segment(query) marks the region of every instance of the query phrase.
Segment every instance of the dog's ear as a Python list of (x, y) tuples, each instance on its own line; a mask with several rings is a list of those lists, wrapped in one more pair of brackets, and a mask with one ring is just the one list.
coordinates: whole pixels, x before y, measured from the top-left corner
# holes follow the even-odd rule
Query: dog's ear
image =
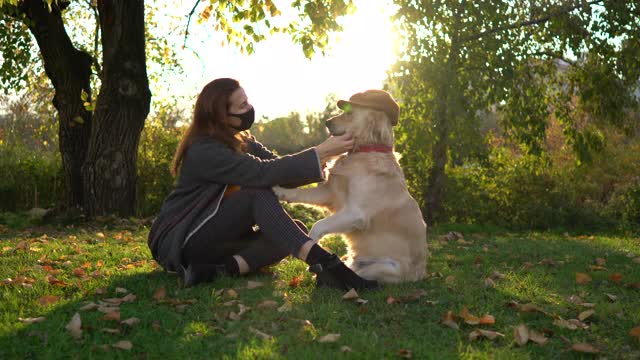
[(387, 144), (393, 144), (393, 131), (391, 123), (385, 113), (378, 111), (370, 111), (371, 117), (370, 121), (372, 125), (371, 133), (373, 137), (374, 143)]

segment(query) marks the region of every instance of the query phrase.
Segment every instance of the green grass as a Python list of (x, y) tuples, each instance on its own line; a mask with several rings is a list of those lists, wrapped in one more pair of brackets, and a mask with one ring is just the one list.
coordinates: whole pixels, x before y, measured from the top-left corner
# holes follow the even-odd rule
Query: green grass
[[(640, 255), (639, 238), (607, 236), (568, 236), (550, 233), (507, 233), (491, 229), (488, 233), (479, 228), (442, 227), (439, 231), (464, 231), (466, 242), (440, 240), (438, 230), (429, 232), (431, 255), (428, 266), (429, 278), (416, 283), (384, 286), (383, 290), (359, 294), (369, 302), (363, 305), (341, 300), (342, 292), (329, 289), (316, 289), (302, 262), (289, 258), (267, 272), (240, 278), (221, 278), (210, 284), (184, 290), (176, 276), (162, 271), (151, 259), (146, 243), (147, 226), (134, 222), (122, 221), (59, 228), (41, 227), (23, 231), (0, 228), (0, 280), (25, 276), (31, 285), (0, 284), (0, 359), (99, 358), (202, 359), (219, 358), (268, 359), (400, 358), (410, 352), (414, 359), (473, 359), (588, 358), (593, 356), (571, 352), (568, 343), (587, 342), (597, 347), (606, 358), (640, 358), (640, 342), (628, 334), (631, 329), (640, 325), (640, 290), (623, 285), (640, 282), (640, 266), (628, 254)], [(120, 305), (121, 320), (136, 316), (141, 321), (133, 327), (103, 318), (104, 314), (96, 311), (79, 311), (80, 306), (106, 298), (123, 297), (127, 293), (116, 293), (116, 288), (123, 288), (137, 297), (134, 301)], [(554, 315), (569, 319), (586, 309), (567, 300), (570, 295), (578, 295), (586, 302), (595, 304), (595, 314), (587, 319), (588, 329), (569, 330), (553, 325)], [(439, 323), (448, 310), (457, 314), (466, 306), (473, 315), (492, 314), (497, 322), (492, 325), (470, 326), (459, 320), (460, 329), (456, 330)], [(516, 344), (512, 329), (519, 324), (552, 334), (545, 345), (530, 343), (522, 347)], [(251, 308), (236, 321), (229, 319), (229, 311), (238, 311), (238, 305), (224, 306), (228, 300), (218, 290), (235, 288), (240, 303)], [(506, 337), (493, 340), (468, 340), (469, 333), (477, 327), (502, 332)], [(76, 340), (64, 329), (77, 311), (82, 317), (83, 338)], [(549, 314), (522, 313), (505, 305), (511, 301), (536, 304)], [(264, 300), (275, 300), (280, 307), (287, 299), (293, 306), (289, 312), (257, 308)], [(423, 289), (426, 294), (412, 301), (388, 304), (386, 300), (410, 295)], [(483, 280), (496, 271), (506, 275), (492, 288), (485, 287)], [(68, 285), (50, 285), (46, 280), (48, 266), (60, 272), (54, 276)], [(583, 285), (576, 284), (575, 272), (589, 273), (594, 281)], [(337, 332), (342, 335), (335, 343), (319, 343), (319, 337)], [(58, 301), (46, 306), (40, 305), (37, 300), (46, 295), (60, 296)], [(344, 253), (344, 246), (337, 237), (326, 242), (335, 251)], [(606, 259), (606, 270), (590, 271), (597, 257)], [(121, 340), (131, 341), (132, 350), (122, 350), (110, 346)], [(152, 297), (159, 287), (166, 288), (166, 297), (160, 302)], [(41, 317), (47, 318), (36, 324), (22, 323), (17, 319)], [(264, 287), (246, 289), (247, 280), (263, 282)], [(249, 329), (256, 329), (273, 336), (266, 341)], [(615, 272), (624, 276), (618, 285), (608, 278)], [(537, 264), (544, 259), (554, 259), (555, 266)], [(298, 287), (289, 284), (296, 275), (302, 278)], [(14, 250), (21, 241), (26, 241), (30, 248)], [(87, 276), (73, 274), (77, 268), (83, 269)], [(617, 301), (611, 302), (604, 293), (617, 296)], [(352, 352), (341, 352), (342, 346), (348, 346)], [(96, 294), (96, 289), (105, 289), (105, 294)]]

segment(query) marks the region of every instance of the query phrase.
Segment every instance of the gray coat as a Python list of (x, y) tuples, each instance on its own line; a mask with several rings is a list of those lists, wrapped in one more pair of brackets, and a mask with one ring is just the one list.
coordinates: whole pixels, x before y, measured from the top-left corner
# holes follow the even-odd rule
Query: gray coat
[(148, 242), (153, 258), (169, 271), (180, 271), (182, 249), (192, 235), (216, 214), (227, 185), (238, 185), (246, 187), (298, 186), (324, 180), (317, 152), (312, 148), (294, 154), (279, 157), (268, 150), (253, 137), (250, 138), (247, 154), (237, 153), (224, 144), (212, 138), (200, 138), (191, 145), (185, 153), (175, 189), (164, 201), (159, 214), (151, 226)]

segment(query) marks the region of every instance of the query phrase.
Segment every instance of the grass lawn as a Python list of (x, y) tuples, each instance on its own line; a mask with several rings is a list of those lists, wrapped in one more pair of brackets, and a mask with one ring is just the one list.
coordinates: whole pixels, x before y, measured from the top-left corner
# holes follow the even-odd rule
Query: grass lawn
[[(163, 272), (152, 260), (145, 242), (149, 227), (129, 220), (62, 227), (42, 227), (19, 231), (0, 228), (0, 359), (103, 358), (201, 359), (220, 358), (270, 359), (397, 358), (431, 359), (470, 358), (527, 359), (532, 358), (640, 358), (640, 238), (593, 235), (575, 236), (552, 233), (475, 232), (470, 228), (442, 228), (429, 231), (431, 255), (428, 266), (429, 278), (417, 283), (385, 286), (382, 290), (358, 294), (366, 303), (342, 299), (343, 292), (329, 289), (316, 289), (304, 263), (290, 258), (260, 274), (239, 278), (221, 278), (210, 284), (184, 290), (177, 276)], [(344, 254), (344, 247), (339, 238), (330, 238), (326, 245)], [(443, 238), (451, 229), (464, 233), (464, 239)], [(493, 338), (469, 339), (479, 334), (476, 329)], [(531, 340), (521, 346), (527, 334), (542, 345)], [(575, 350), (600, 351), (597, 356)]]

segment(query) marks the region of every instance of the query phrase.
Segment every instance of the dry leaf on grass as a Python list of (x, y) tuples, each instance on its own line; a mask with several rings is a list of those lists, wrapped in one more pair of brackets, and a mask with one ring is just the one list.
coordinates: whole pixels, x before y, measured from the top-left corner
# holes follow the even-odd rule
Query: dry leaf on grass
[(516, 341), (516, 343), (520, 346), (524, 346), (529, 340), (529, 330), (526, 325), (522, 324), (520, 324), (514, 328), (514, 337)]
[(486, 278), (484, 281), (484, 286), (487, 288), (495, 288), (496, 286), (496, 285), (495, 281), (490, 278)]
[(456, 321), (456, 318), (452, 311), (448, 311), (443, 317), (441, 320), (441, 323), (446, 326), (447, 326), (456, 330), (459, 330), (459, 326)]
[(249, 331), (253, 333), (264, 340), (269, 340), (274, 337), (270, 335), (252, 327), (249, 327)]
[(140, 319), (135, 317), (132, 317), (125, 320), (121, 321), (121, 324), (125, 324), (132, 327), (136, 325), (140, 322)]
[(163, 285), (155, 290), (153, 295), (152, 298), (157, 301), (163, 300), (166, 296), (166, 289)]
[(272, 300), (265, 300), (257, 305), (257, 308), (262, 309), (272, 309), (278, 307), (278, 303), (276, 301)]
[(320, 337), (317, 341), (321, 343), (331, 343), (335, 342), (339, 340), (341, 336), (341, 334), (333, 333), (331, 333), (324, 336)]
[(254, 281), (248, 281), (247, 284), (247, 289), (253, 289), (258, 288), (263, 286), (263, 284), (262, 282)]
[(86, 304), (79, 308), (79, 311), (92, 311), (98, 309), (99, 305), (93, 302), (89, 302), (91, 303)]
[(120, 330), (119, 329), (111, 328), (102, 328), (101, 331), (112, 334), (120, 334)]
[(398, 353), (398, 354), (401, 358), (405, 358), (409, 359), (412, 358), (412, 351), (408, 349), (400, 349)]
[(580, 272), (576, 272), (575, 276), (575, 280), (577, 284), (587, 284), (591, 282), (592, 282), (592, 278), (588, 274)]
[(640, 326), (638, 326), (633, 328), (629, 331), (629, 335), (636, 338), (640, 340)]
[(470, 341), (474, 341), (481, 338), (486, 338), (490, 340), (494, 340), (499, 337), (504, 337), (505, 335), (501, 333), (495, 331), (480, 329), (474, 329), (469, 335), (469, 339)]
[(610, 275), (609, 274), (609, 279), (614, 282), (614, 283), (619, 284), (623, 277), (623, 275), (619, 273), (615, 273)]
[(612, 294), (606, 293), (605, 294), (609, 300), (609, 301), (614, 302), (617, 300), (617, 296)]
[(27, 318), (23, 318), (19, 317), (18, 320), (19, 322), (28, 324), (32, 324), (41, 322), (47, 319), (45, 317)]
[(289, 287), (294, 287), (294, 288), (299, 286), (302, 280), (300, 276), (294, 276), (289, 282)]
[(75, 313), (70, 322), (66, 325), (66, 329), (73, 338), (80, 339), (82, 336), (81, 321), (81, 317), (79, 313)]
[(595, 313), (595, 310), (589, 310), (581, 312), (578, 316), (578, 319), (581, 321), (583, 321), (588, 318)]
[(465, 305), (461, 311), (459, 315), (464, 321), (466, 323), (470, 325), (476, 325), (480, 324), (480, 319), (476, 316), (473, 315), (469, 313), (467, 308)]
[(112, 347), (124, 350), (128, 350), (132, 349), (133, 346), (131, 342), (126, 340), (122, 340), (112, 344)]
[(238, 297), (238, 293), (233, 289), (229, 289), (224, 292), (223, 297), (229, 299), (235, 299)]
[(120, 321), (120, 312), (118, 311), (113, 311), (106, 313), (102, 319), (105, 320), (113, 320)]
[(353, 351), (350, 347), (346, 346), (341, 346), (340, 351), (344, 353), (351, 352)]
[(605, 266), (606, 264), (606, 260), (603, 258), (596, 258), (595, 261), (598, 266)]
[(46, 306), (54, 303), (58, 301), (60, 298), (59, 296), (51, 295), (45, 295), (47, 296), (42, 296), (42, 297), (38, 299), (38, 303), (43, 306)]
[(576, 343), (578, 344), (574, 344), (571, 346), (571, 350), (582, 353), (596, 354), (600, 352), (600, 350), (596, 348), (592, 345), (588, 343)]

